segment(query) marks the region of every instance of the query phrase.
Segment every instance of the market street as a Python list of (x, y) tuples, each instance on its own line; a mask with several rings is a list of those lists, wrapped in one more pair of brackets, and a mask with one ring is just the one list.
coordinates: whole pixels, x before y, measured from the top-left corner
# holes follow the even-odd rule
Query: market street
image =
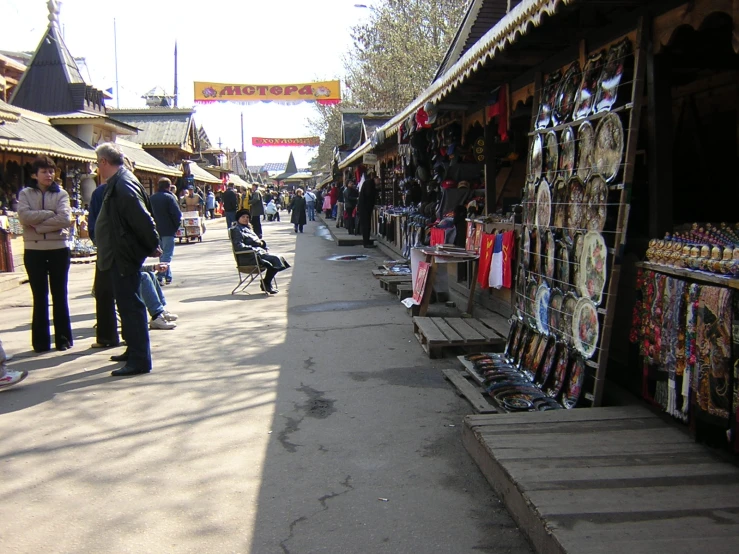
[[(528, 553), (529, 546), (461, 444), (461, 421), (471, 408), (444, 380), (440, 371), (454, 360), (429, 360), (412, 334), (411, 320), (395, 298), (380, 288), (370, 272), (386, 257), (380, 250), (340, 248), (317, 232), (319, 223), (309, 223), (304, 235), (295, 235), (285, 213), (282, 223), (264, 223), (264, 235), (273, 253), (284, 254), (294, 267), (278, 275), (279, 295), (266, 298), (253, 283), (248, 294), (230, 295), (237, 278), (223, 219), (210, 223), (203, 242), (176, 246), (173, 267), (175, 285), (164, 288), (169, 310), (180, 316), (177, 330), (151, 332), (154, 372), (133, 378), (112, 378), (110, 356), (123, 350), (93, 350), (94, 301), (90, 295), (93, 265), (72, 266), (69, 296), (76, 345), (69, 352), (35, 356), (30, 350), (30, 291), (27, 285), (0, 293), (0, 335), (8, 352), (16, 355), (10, 367), (31, 371), (25, 382), (0, 394), (2, 480), (0, 484), (1, 546), (7, 553), (80, 552), (388, 553)], [(370, 260), (358, 262), (326, 261), (330, 255), (368, 252)]]

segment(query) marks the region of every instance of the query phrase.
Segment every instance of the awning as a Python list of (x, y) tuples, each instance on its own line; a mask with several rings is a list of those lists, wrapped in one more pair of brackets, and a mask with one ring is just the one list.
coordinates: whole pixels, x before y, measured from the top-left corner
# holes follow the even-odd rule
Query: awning
[(124, 154), (134, 165), (135, 170), (140, 170), (171, 177), (182, 177), (182, 167), (177, 167), (169, 166), (165, 164), (145, 151), (140, 145), (127, 141), (117, 136), (116, 143), (120, 147)]
[(244, 187), (250, 187), (251, 185), (240, 177), (241, 176), (231, 173), (230, 173), (228, 177), (230, 182), (237, 186)]
[(189, 160), (185, 160), (182, 164), (186, 163), (189, 164), (190, 172), (196, 182), (199, 182), (213, 184), (221, 184), (221, 180), (217, 178), (201, 167), (193, 161)]

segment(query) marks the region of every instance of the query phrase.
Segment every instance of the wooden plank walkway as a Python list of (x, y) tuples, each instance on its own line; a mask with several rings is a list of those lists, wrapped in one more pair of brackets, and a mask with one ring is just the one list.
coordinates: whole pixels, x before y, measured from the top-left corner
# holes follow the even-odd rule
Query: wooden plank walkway
[(472, 385), (457, 369), (444, 369), (442, 372), (446, 379), (450, 381), (457, 390), (459, 394), (468, 400), (476, 413), (483, 414), (488, 414), (497, 413), (497, 409), (484, 397), (478, 385)]
[(419, 317), (415, 316), (413, 320), (413, 332), (430, 358), (437, 358), (446, 347), (463, 347), (469, 351), (478, 351), (485, 349), (493, 351), (502, 348), (505, 344), (505, 338), (481, 321), (473, 318), (466, 318)]
[(685, 432), (667, 423), (644, 407), (631, 406), (524, 413), (467, 416), (463, 430), (463, 441), (466, 448), (540, 554), (604, 554), (618, 553), (641, 554), (685, 554), (699, 552), (726, 554), (739, 552), (739, 467), (723, 460), (708, 448), (695, 443)]

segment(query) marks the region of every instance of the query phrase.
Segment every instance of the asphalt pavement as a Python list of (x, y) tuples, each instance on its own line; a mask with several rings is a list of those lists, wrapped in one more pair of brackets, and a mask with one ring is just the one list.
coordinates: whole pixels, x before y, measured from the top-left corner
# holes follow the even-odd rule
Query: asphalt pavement
[[(123, 350), (93, 350), (95, 315), (91, 290), (93, 265), (72, 266), (69, 299), (76, 345), (69, 351), (35, 355), (30, 348), (30, 288), (26, 285), (0, 293), (0, 337), (14, 358), (12, 368), (29, 370), (30, 376), (17, 387), (0, 392), (0, 551), (8, 553), (86, 553), (171, 552), (280, 554), (423, 553), (528, 553), (532, 550), (461, 444), (462, 418), (472, 411), (443, 378), (440, 369), (455, 366), (457, 360), (429, 360), (412, 334), (411, 320), (396, 298), (381, 289), (370, 272), (385, 258), (381, 251), (336, 246), (315, 222), (296, 236), (283, 211), (283, 222), (264, 222), (264, 236), (272, 252), (286, 256), (293, 267), (278, 275), (279, 295), (266, 297), (255, 284), (239, 296), (229, 294), (238, 279), (223, 220), (210, 222), (202, 243), (176, 245), (173, 263), (174, 284), (164, 289), (170, 311), (180, 315), (177, 329), (151, 331), (154, 368), (151, 374), (127, 378), (112, 378), (109, 356)], [(332, 261), (327, 258), (348, 254), (368, 255), (365, 261)]]

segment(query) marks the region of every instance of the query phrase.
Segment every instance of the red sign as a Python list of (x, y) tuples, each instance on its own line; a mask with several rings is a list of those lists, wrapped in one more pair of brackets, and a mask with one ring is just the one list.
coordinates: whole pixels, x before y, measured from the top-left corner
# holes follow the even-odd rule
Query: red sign
[(419, 262), (419, 265), (413, 291), (413, 300), (420, 304), (422, 302), (426, 287), (428, 276), (431, 266), (431, 264), (424, 262)]
[(257, 147), (278, 146), (295, 146), (316, 147), (320, 145), (320, 137), (314, 136), (315, 137), (292, 138), (275, 138), (253, 137), (252, 140), (252, 145)]

